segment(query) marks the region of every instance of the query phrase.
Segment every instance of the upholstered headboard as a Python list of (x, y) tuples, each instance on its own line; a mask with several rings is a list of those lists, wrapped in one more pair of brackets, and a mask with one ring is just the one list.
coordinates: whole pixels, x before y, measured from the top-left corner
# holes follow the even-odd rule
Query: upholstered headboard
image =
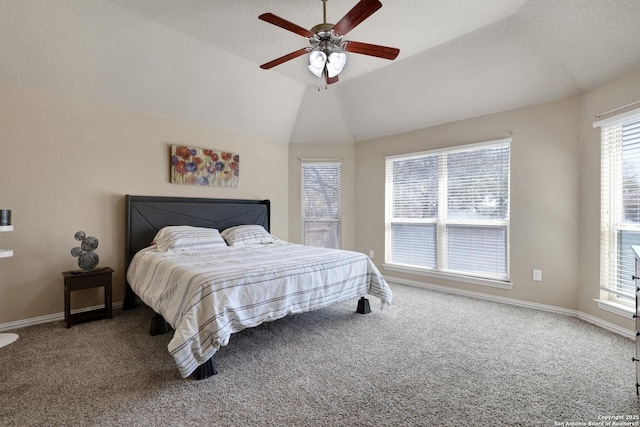
[[(149, 246), (157, 232), (163, 227), (171, 225), (188, 225), (202, 227), (215, 228), (221, 231), (232, 226), (248, 224), (255, 224), (262, 225), (268, 232), (270, 228), (270, 200), (186, 198), (176, 197), (137, 196), (126, 195), (125, 266), (125, 273), (133, 256), (140, 250)], [(135, 308), (135, 296), (125, 278), (125, 299), (123, 309)]]

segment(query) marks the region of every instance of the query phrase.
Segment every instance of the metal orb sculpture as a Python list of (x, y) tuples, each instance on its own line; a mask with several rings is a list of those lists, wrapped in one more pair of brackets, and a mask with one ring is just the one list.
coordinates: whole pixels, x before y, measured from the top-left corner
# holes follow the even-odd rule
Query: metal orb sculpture
[(80, 247), (74, 247), (71, 251), (71, 255), (74, 257), (78, 257), (78, 266), (85, 271), (90, 271), (94, 269), (99, 262), (99, 258), (97, 254), (93, 252), (98, 246), (98, 238), (91, 236), (86, 236), (85, 232), (79, 231), (75, 233), (74, 239), (81, 242)]

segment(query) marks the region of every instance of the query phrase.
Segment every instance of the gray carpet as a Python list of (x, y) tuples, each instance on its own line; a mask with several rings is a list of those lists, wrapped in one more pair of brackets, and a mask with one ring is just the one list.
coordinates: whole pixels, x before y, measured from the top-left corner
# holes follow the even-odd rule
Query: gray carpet
[(293, 316), (238, 333), (216, 356), (220, 374), (203, 381), (182, 380), (166, 348), (171, 336), (149, 337), (150, 310), (116, 311), (114, 319), (92, 322), (66, 329), (61, 321), (19, 329), (20, 340), (0, 350), (0, 426), (189, 426), (533, 426), (586, 425), (614, 416), (638, 416), (640, 404), (635, 395), (634, 342), (574, 318), (517, 307), (393, 284), (394, 304), (380, 312), (379, 301), (371, 297), (372, 314), (355, 314), (356, 301), (338, 304), (331, 308)]

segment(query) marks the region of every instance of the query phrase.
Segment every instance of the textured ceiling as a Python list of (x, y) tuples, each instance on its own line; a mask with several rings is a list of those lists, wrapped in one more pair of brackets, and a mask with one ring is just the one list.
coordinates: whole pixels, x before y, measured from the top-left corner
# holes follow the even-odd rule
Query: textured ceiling
[[(199, 123), (282, 142), (353, 142), (575, 95), (640, 67), (640, 0), (382, 0), (383, 7), (348, 34), (345, 39), (396, 47), (402, 50), (395, 62), (350, 53), (339, 83), (326, 87), (308, 71), (306, 57), (297, 58), (265, 72), (258, 65), (308, 45), (307, 39), (257, 19), (260, 14), (268, 11), (308, 29), (323, 21), (321, 0), (0, 0), (0, 83), (19, 85)], [(357, 0), (327, 0), (327, 21), (335, 23), (356, 4)]]

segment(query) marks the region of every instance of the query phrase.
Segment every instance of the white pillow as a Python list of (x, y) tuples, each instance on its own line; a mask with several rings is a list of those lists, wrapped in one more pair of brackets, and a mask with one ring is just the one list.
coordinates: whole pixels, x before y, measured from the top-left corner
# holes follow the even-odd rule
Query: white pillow
[(180, 251), (199, 250), (226, 247), (226, 243), (217, 229), (188, 226), (169, 226), (161, 229), (155, 236), (153, 241), (161, 251)]
[(229, 246), (237, 246), (272, 243), (276, 240), (275, 238), (265, 230), (263, 226), (259, 225), (242, 225), (228, 228), (222, 231), (221, 234)]

